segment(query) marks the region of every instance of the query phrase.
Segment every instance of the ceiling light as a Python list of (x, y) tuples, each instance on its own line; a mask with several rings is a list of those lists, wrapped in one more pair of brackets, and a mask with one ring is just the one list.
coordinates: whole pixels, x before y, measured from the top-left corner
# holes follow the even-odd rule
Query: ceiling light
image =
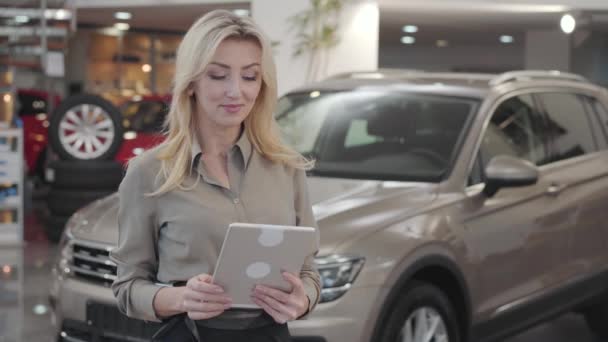
[(507, 35), (501, 35), (499, 41), (504, 44), (509, 44), (514, 42), (514, 40), (513, 36)]
[(447, 47), (449, 44), (447, 40), (437, 40), (436, 42), (436, 46), (439, 47), (444, 48), (442, 47)]
[(27, 23), (29, 21), (29, 17), (24, 15), (18, 15), (20, 16), (16, 16), (14, 20), (15, 20), (16, 23)]
[(411, 45), (409, 44), (414, 44), (416, 40), (415, 39), (414, 37), (410, 36), (403, 36), (401, 39), (401, 43)]
[(115, 23), (114, 26), (114, 28), (119, 29), (117, 30), (125, 31), (129, 30), (130, 26), (129, 24), (125, 23)]
[(233, 10), (233, 13), (237, 15), (238, 16), (249, 16), (250, 12), (248, 9), (237, 9)]
[(314, 91), (310, 93), (310, 98), (315, 98), (319, 96), (320, 96), (320, 92), (318, 91)]
[(575, 30), (576, 26), (576, 21), (574, 17), (570, 14), (567, 14), (563, 15), (560, 21), (560, 25), (563, 32), (567, 34), (571, 33)]
[(115, 12), (114, 14), (114, 18), (120, 20), (128, 20), (132, 18), (132, 14), (129, 12)]
[(406, 33), (414, 33), (418, 32), (418, 27), (414, 25), (406, 25), (401, 29)]
[(54, 19), (59, 20), (63, 20), (68, 19), (71, 17), (71, 13), (68, 11), (63, 9), (59, 9), (55, 12)]
[(151, 65), (149, 64), (143, 64), (142, 67), (142, 71), (145, 73), (147, 73), (151, 71)]

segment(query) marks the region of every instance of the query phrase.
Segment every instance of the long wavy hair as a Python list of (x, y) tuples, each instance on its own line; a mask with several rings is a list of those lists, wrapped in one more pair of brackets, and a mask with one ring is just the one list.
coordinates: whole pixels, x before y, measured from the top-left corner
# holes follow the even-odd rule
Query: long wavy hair
[(184, 181), (191, 172), (191, 153), (196, 127), (196, 98), (188, 94), (190, 86), (203, 73), (221, 42), (227, 39), (239, 39), (256, 41), (262, 49), (261, 71), (262, 81), (260, 91), (252, 108), (244, 123), (245, 131), (254, 149), (268, 160), (298, 169), (310, 169), (313, 163), (282, 142), (279, 128), (274, 118), (274, 112), (277, 101), (277, 91), (276, 70), (269, 41), (256, 24), (249, 17), (241, 17), (224, 10), (214, 10), (199, 19), (193, 24), (184, 37), (177, 51), (172, 101), (164, 127), (165, 140), (160, 144), (155, 157), (162, 162), (158, 175), (161, 186), (149, 196), (158, 196), (175, 189), (190, 190), (197, 184), (188, 187), (184, 185)]

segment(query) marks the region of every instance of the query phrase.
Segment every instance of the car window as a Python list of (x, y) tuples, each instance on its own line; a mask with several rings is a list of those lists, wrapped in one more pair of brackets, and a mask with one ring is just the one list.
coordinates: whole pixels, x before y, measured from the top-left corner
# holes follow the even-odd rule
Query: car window
[(543, 125), (542, 117), (537, 110), (531, 95), (521, 95), (507, 99), (499, 105), (493, 114), (483, 136), (480, 151), (482, 169), (484, 169), (492, 158), (501, 155), (506, 155), (527, 160), (537, 165), (545, 164), (548, 160), (546, 145), (547, 137)]
[(277, 113), (277, 120), (282, 130), (285, 141), (301, 153), (311, 155), (316, 161), (314, 172), (327, 176), (363, 179), (422, 181), (439, 181), (450, 169), (453, 156), (465, 131), (467, 121), (477, 107), (479, 101), (470, 99), (389, 91), (356, 90), (312, 95), (307, 93), (288, 95), (289, 101), (281, 100), (283, 112)]
[(583, 103), (577, 95), (569, 93), (539, 93), (538, 97), (542, 103), (546, 116), (546, 129), (551, 138), (550, 162), (554, 162), (586, 154), (595, 151), (596, 148), (591, 128)]
[(128, 103), (122, 107), (122, 112), (125, 119), (124, 123), (125, 129), (132, 130), (139, 133), (155, 133), (160, 132), (168, 109), (167, 105), (159, 101), (134, 101)]
[[(599, 101), (595, 98), (587, 97), (588, 102), (592, 110), (590, 111), (595, 115), (591, 115), (592, 121), (592, 125), (597, 132), (598, 130), (597, 136), (599, 136), (598, 141), (600, 148), (606, 148), (608, 136), (608, 111), (604, 105)], [(601, 144), (602, 141), (605, 144)]]

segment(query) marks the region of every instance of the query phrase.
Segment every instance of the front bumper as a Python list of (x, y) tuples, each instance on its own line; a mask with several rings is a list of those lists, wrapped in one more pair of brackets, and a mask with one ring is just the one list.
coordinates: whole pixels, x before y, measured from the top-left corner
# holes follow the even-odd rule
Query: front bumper
[[(117, 312), (114, 296), (110, 288), (73, 278), (65, 278), (55, 275), (51, 295), (54, 306), (54, 316), (58, 329), (57, 333), (60, 341), (75, 342), (85, 341), (90, 342), (117, 342), (122, 341), (137, 342), (150, 340), (147, 336), (143, 336), (139, 333), (117, 334), (115, 330), (126, 331), (117, 329), (117, 325), (125, 324), (132, 320)], [(376, 307), (375, 302), (380, 294), (381, 288), (352, 288), (341, 298), (333, 302), (319, 304), (314, 311), (307, 319), (290, 322), (289, 327), (294, 342), (340, 342), (344, 341), (361, 342), (369, 342), (375, 320), (369, 320), (369, 312), (373, 312), (372, 308)], [(112, 308), (104, 317), (121, 316), (120, 321), (125, 323), (113, 323), (113, 329), (106, 329), (107, 322), (101, 322), (91, 318), (91, 304), (100, 304)], [(137, 321), (134, 325), (148, 324), (148, 333), (155, 331), (158, 327), (157, 323)]]

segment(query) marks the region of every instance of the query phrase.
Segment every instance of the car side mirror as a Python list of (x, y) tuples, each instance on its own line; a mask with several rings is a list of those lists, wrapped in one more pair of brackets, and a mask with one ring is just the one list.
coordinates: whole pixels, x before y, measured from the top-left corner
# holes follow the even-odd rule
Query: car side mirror
[(539, 175), (538, 168), (530, 162), (522, 159), (504, 155), (492, 158), (486, 167), (485, 172), (485, 187), (483, 191), (488, 197), (494, 196), (501, 188), (508, 187), (518, 187), (532, 185), (538, 181)]

